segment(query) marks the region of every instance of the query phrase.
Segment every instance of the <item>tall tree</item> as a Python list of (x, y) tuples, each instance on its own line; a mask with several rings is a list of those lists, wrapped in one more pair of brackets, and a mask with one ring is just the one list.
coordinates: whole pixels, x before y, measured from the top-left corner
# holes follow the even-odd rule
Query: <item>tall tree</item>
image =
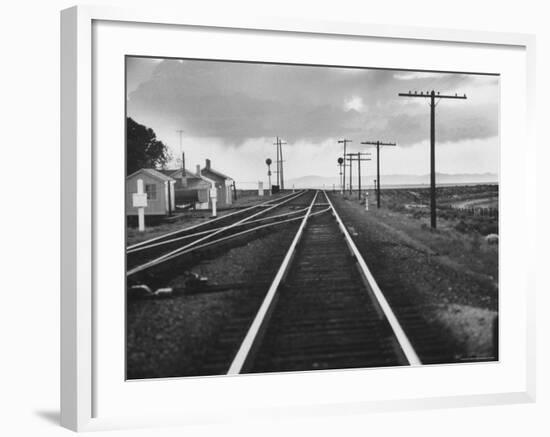
[(152, 129), (138, 123), (128, 116), (127, 118), (127, 174), (130, 174), (142, 168), (159, 168), (164, 166), (170, 158), (169, 152), (165, 144), (156, 138), (156, 134)]

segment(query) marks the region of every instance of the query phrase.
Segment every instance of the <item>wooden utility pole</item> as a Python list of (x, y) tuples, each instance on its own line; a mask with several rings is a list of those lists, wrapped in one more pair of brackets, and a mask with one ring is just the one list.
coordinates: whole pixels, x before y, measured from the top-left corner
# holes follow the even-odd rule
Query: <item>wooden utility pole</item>
[(363, 158), (363, 156), (371, 155), (369, 153), (356, 152), (358, 153), (349, 153), (347, 158), (350, 162), (350, 194), (351, 192), (351, 183), (352, 165), (353, 161), (357, 161), (358, 165), (358, 198), (361, 199), (361, 161), (370, 161), (370, 158)]
[(284, 162), (282, 148), (283, 145), (288, 144), (285, 142), (281, 140), (283, 139), (279, 139), (280, 157), (280, 170), (281, 174), (280, 178), (281, 186), (281, 190), (284, 190)]
[(377, 150), (377, 187), (376, 191), (377, 199), (377, 208), (380, 208), (380, 146), (396, 146), (396, 143), (386, 143), (378, 140), (376, 141), (367, 141), (361, 142), (361, 144), (368, 145), (375, 145)]
[[(182, 172), (186, 172), (185, 171), (184, 165), (185, 165), (182, 154), (183, 153), (182, 144), (182, 137), (184, 130), (180, 129), (175, 131), (178, 133), (179, 133), (179, 156), (182, 160)], [(181, 174), (184, 175), (184, 173)]]
[(284, 188), (284, 176), (283, 161), (284, 163), (282, 152), (282, 145), (288, 144), (286, 142), (282, 141), (282, 139), (276, 136), (276, 143), (275, 143), (277, 150), (277, 171), (276, 169), (277, 175), (277, 184), (281, 190), (285, 189)]
[(277, 174), (277, 185), (280, 189), (280, 164), (279, 145), (279, 137), (276, 137), (276, 143), (274, 143), (276, 146), (276, 171), (275, 171)]
[(435, 159), (435, 108), (441, 99), (467, 99), (466, 94), (460, 96), (456, 93), (453, 95), (443, 95), (433, 90), (430, 92), (417, 92), (399, 93), (398, 96), (405, 97), (430, 98), (430, 197), (431, 219), (431, 227), (436, 229), (436, 182)]
[(338, 140), (338, 143), (344, 145), (344, 154), (343, 152), (344, 159), (343, 178), (343, 192), (345, 192), (345, 186), (346, 168), (347, 164), (346, 163), (346, 147), (348, 142), (352, 142), (352, 140), (346, 139), (341, 139), (343, 140)]

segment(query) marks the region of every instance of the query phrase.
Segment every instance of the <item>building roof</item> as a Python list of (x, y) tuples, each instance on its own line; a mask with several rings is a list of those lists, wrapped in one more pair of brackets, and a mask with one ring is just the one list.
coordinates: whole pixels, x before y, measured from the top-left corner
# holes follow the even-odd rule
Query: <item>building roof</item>
[(201, 173), (209, 173), (220, 178), (225, 179), (232, 180), (234, 179), (216, 170), (214, 170), (211, 166), (210, 168), (204, 167), (201, 171)]
[(163, 173), (164, 172), (159, 170), (148, 168), (142, 168), (131, 174), (126, 177), (126, 179), (129, 179), (141, 173), (145, 173), (151, 177), (158, 180), (163, 182), (166, 181), (175, 181), (175, 179)]
[[(168, 169), (160, 170), (158, 171), (163, 173), (163, 174), (176, 179), (181, 177), (177, 174), (181, 172), (181, 168), (177, 168), (179, 169)], [(188, 178), (199, 178), (201, 177), (194, 172), (193, 172), (188, 169), (185, 169), (187, 179)]]
[(187, 185), (185, 188), (186, 190), (203, 189), (210, 189), (211, 184), (202, 179), (198, 178), (191, 178), (193, 179), (187, 181)]
[(156, 171), (160, 172), (166, 176), (172, 177), (173, 174), (179, 170), (177, 169), (161, 169)]

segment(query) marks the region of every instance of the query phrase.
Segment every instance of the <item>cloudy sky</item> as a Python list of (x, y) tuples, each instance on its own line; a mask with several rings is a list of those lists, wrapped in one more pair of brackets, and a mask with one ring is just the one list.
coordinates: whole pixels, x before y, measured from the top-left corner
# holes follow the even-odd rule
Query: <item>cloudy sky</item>
[[(398, 92), (435, 90), (444, 93), (467, 93), (468, 100), (441, 100), (436, 109), (437, 171), (443, 173), (498, 173), (498, 129), (499, 78), (492, 76), (386, 70), (362, 69), (143, 58), (127, 58), (127, 115), (153, 129), (159, 139), (169, 146), (174, 156), (179, 156), (180, 145), (178, 130), (184, 130), (182, 141), (188, 169), (210, 158), (214, 167), (244, 183), (265, 179), (267, 157), (275, 159), (274, 137), (281, 136), (288, 144), (284, 146), (286, 179), (309, 175), (337, 175), (336, 159), (342, 154), (342, 147), (336, 140), (346, 137), (352, 140), (350, 151), (369, 151), (359, 142), (369, 140), (395, 141), (400, 146), (383, 150), (382, 174), (402, 174), (421, 175), (429, 172), (429, 108), (427, 99), (397, 97)], [(367, 164), (367, 173), (372, 173), (375, 166)]]

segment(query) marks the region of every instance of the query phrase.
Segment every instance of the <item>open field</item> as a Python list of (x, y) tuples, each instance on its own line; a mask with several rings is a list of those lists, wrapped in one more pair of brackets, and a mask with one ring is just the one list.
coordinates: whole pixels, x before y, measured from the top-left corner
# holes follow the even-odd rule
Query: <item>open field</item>
[[(494, 233), (498, 235), (498, 185), (473, 185), (469, 186), (437, 187), (438, 227), (442, 229), (453, 229), (461, 233), (484, 236)], [(382, 206), (390, 211), (398, 212), (418, 220), (422, 223), (429, 225), (430, 205), (430, 188), (390, 188), (381, 190)], [(497, 214), (490, 215), (482, 215), (483, 210), (490, 209)], [(369, 197), (374, 204), (376, 195), (372, 189), (369, 193)]]

